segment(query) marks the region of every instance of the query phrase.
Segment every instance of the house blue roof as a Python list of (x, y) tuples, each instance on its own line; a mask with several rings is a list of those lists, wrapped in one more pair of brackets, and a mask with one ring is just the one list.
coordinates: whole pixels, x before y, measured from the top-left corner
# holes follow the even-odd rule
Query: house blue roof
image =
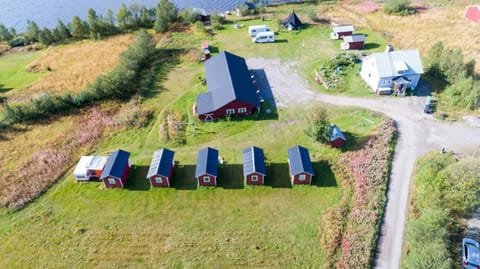
[(243, 175), (246, 176), (253, 173), (257, 173), (261, 174), (265, 176), (266, 175), (265, 162), (265, 158), (264, 154), (263, 149), (253, 146), (250, 147), (243, 150)]
[(130, 153), (126, 151), (120, 149), (113, 152), (112, 152), (108, 158), (107, 162), (103, 171), (102, 172), (100, 179), (102, 180), (107, 177), (109, 177), (122, 178), (123, 174), (125, 168), (128, 164)]
[(259, 102), (256, 93), (256, 89), (252, 81), (251, 76), (245, 61), (242, 57), (237, 56), (226, 51), (223, 51), (205, 62), (206, 79), (208, 91), (209, 92), (197, 95), (197, 110), (198, 114), (204, 114), (212, 112), (235, 100), (242, 101), (251, 104), (255, 106), (259, 106)]
[(331, 129), (330, 141), (337, 140), (335, 139), (340, 138), (345, 141), (347, 140), (341, 131), (339, 127), (334, 124), (332, 124)]
[(198, 152), (196, 169), (195, 170), (195, 177), (199, 177), (206, 174), (217, 176), (218, 172), (218, 157), (219, 153), (218, 150), (213, 148), (208, 147), (203, 149)]
[(305, 172), (314, 175), (314, 173), (308, 151), (306, 148), (299, 146), (295, 146), (293, 147), (288, 149), (288, 157), (292, 174), (297, 174)]
[(174, 152), (168, 149), (164, 148), (154, 152), (147, 176), (147, 178), (151, 178), (153, 176), (158, 175), (162, 176), (167, 177), (170, 175), (170, 171), (174, 160)]

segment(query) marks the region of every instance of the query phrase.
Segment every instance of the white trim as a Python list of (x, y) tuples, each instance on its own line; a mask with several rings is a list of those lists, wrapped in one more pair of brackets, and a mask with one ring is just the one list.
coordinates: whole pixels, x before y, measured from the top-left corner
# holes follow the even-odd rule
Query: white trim
[(256, 175), (251, 175), (251, 181), (254, 182), (258, 182), (259, 177), (258, 179), (258, 177), (260, 176)]
[[(211, 181), (210, 176), (202, 176), (202, 179), (203, 183), (211, 183)], [(206, 180), (207, 177), (208, 180)]]
[(156, 184), (162, 184), (163, 186), (164, 182), (164, 181), (163, 177), (159, 176), (155, 176), (154, 179)]
[(237, 111), (239, 113), (246, 113), (247, 112), (247, 108), (245, 107), (240, 107), (242, 108), (238, 108)]
[[(116, 178), (108, 177), (107, 180), (109, 185), (117, 185)], [(113, 180), (114, 183), (113, 184), (111, 180)]]
[(226, 112), (224, 112), (228, 115), (232, 115), (235, 114), (235, 109), (226, 109)]
[(306, 175), (304, 174), (300, 174), (299, 177), (299, 181), (306, 181)]

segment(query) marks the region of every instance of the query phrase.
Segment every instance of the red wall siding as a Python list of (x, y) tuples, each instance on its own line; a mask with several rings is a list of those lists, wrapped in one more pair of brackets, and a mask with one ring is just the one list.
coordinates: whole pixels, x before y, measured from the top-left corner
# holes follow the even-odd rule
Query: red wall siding
[[(311, 184), (311, 175), (307, 173), (301, 173), (299, 174), (293, 175), (293, 184)], [(301, 175), (303, 174), (307, 177), (306, 178), (304, 181), (300, 181), (299, 179), (300, 175)]]
[[(211, 175), (203, 175), (197, 178), (197, 180), (199, 185), (202, 186), (216, 186), (216, 177)], [(210, 178), (210, 182), (204, 182), (204, 176), (209, 176)]]
[[(111, 177), (107, 177), (103, 179), (103, 181), (105, 185), (106, 188), (122, 188), (122, 186), (120, 180), (120, 179), (115, 178)], [(111, 178), (115, 179), (115, 184), (110, 184), (109, 182), (109, 178)]]
[(333, 147), (338, 147), (336, 148), (342, 147), (345, 143), (345, 141), (343, 139), (339, 138), (336, 139), (332, 141), (330, 141), (330, 145)]
[[(168, 187), (169, 185), (169, 180), (168, 178), (163, 176), (160, 176), (156, 175), (158, 176), (153, 176), (150, 178), (151, 186), (154, 187)], [(157, 177), (161, 177), (163, 179), (163, 183), (160, 183), (162, 184), (156, 182), (155, 179)]]
[[(246, 176), (246, 184), (249, 185), (263, 185), (264, 183), (264, 176), (260, 174), (256, 173), (253, 173)], [(255, 182), (251, 180), (253, 175), (257, 175), (258, 177), (258, 181)]]
[(466, 18), (475, 22), (480, 22), (480, 10), (476, 7), (469, 7), (466, 12), (465, 16)]
[(127, 177), (128, 177), (129, 172), (130, 168), (128, 164), (127, 164), (125, 168), (124, 167), (124, 171), (121, 179), (123, 184), (123, 186), (125, 186)]
[(349, 49), (363, 49), (364, 45), (364, 42), (358, 41), (360, 42), (355, 42), (349, 43)]
[[(239, 116), (250, 115), (255, 107), (256, 106), (237, 100), (235, 100), (217, 110), (211, 113), (214, 120), (215, 119), (216, 119), (224, 117), (228, 114), (226, 114), (227, 109), (235, 109), (235, 113), (231, 115), (232, 117)], [(241, 108), (244, 107), (248, 110), (244, 113), (238, 113), (238, 108)], [(200, 115), (199, 116), (200, 120), (205, 120), (206, 114), (202, 114)]]
[(348, 36), (352, 35), (352, 32), (339, 32), (337, 33), (339, 38), (343, 38), (343, 36)]

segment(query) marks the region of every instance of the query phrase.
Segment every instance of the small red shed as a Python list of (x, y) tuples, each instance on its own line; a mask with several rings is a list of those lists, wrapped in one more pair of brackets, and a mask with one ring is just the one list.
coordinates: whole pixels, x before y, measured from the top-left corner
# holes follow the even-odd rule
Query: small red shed
[(204, 40), (203, 42), (202, 40), (202, 50), (204, 55), (204, 59), (206, 60), (210, 59), (211, 55), (209, 48), (208, 42)]
[(263, 149), (253, 146), (243, 150), (243, 170), (245, 179), (247, 185), (264, 185), (264, 178), (266, 174), (265, 163), (265, 158), (264, 154)]
[(337, 148), (341, 147), (345, 144), (346, 140), (345, 136), (344, 136), (339, 127), (334, 124), (331, 124), (330, 144), (332, 147), (336, 147)]
[(128, 174), (130, 169), (130, 165), (129, 160), (130, 153), (126, 151), (120, 149), (113, 152), (108, 158), (107, 162), (100, 178), (104, 183), (106, 188), (124, 188)]
[(465, 18), (477, 23), (480, 23), (480, 5), (474, 5), (472, 6), (467, 6), (465, 14)]
[(364, 48), (365, 40), (365, 35), (361, 34), (355, 34), (357, 35), (344, 36), (343, 38), (343, 42), (341, 45), (341, 49), (347, 50), (356, 49), (362, 49)]
[(148, 171), (147, 178), (150, 182), (152, 187), (167, 187), (171, 186), (171, 184), (174, 168), (174, 152), (168, 149), (164, 148), (163, 149), (155, 151)]
[(309, 154), (308, 150), (306, 148), (299, 146), (294, 146), (288, 150), (288, 161), (290, 173), (292, 184), (311, 184), (312, 177), (314, 176), (314, 173)]
[(344, 37), (344, 36), (348, 36), (352, 35), (354, 31), (354, 27), (351, 25), (341, 25), (339, 26), (335, 26), (331, 29), (333, 30), (330, 34), (330, 38), (333, 39), (340, 39)]
[(218, 166), (219, 159), (218, 158), (219, 154), (217, 149), (206, 147), (198, 152), (197, 159), (195, 174), (195, 178), (197, 179), (198, 185), (203, 186), (217, 186)]

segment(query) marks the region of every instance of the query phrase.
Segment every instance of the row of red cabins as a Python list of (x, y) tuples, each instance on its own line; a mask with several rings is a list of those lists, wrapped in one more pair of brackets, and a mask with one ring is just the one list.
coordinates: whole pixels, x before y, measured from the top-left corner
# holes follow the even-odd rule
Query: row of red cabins
[[(129, 171), (131, 166), (129, 160), (130, 153), (123, 150), (115, 150), (109, 157), (100, 177), (106, 188), (124, 188)], [(153, 157), (147, 175), (147, 179), (149, 180), (152, 187), (170, 187), (172, 183), (174, 166), (174, 152), (168, 149), (164, 148), (154, 152)], [(217, 186), (218, 169), (219, 159), (219, 150), (210, 147), (206, 147), (198, 152), (197, 161), (195, 172), (195, 177), (199, 186)], [(305, 147), (295, 146), (288, 150), (288, 162), (292, 184), (310, 184), (314, 173), (308, 151)], [(247, 185), (263, 185), (266, 174), (264, 151), (260, 148), (252, 146), (243, 150), (243, 173)]]

